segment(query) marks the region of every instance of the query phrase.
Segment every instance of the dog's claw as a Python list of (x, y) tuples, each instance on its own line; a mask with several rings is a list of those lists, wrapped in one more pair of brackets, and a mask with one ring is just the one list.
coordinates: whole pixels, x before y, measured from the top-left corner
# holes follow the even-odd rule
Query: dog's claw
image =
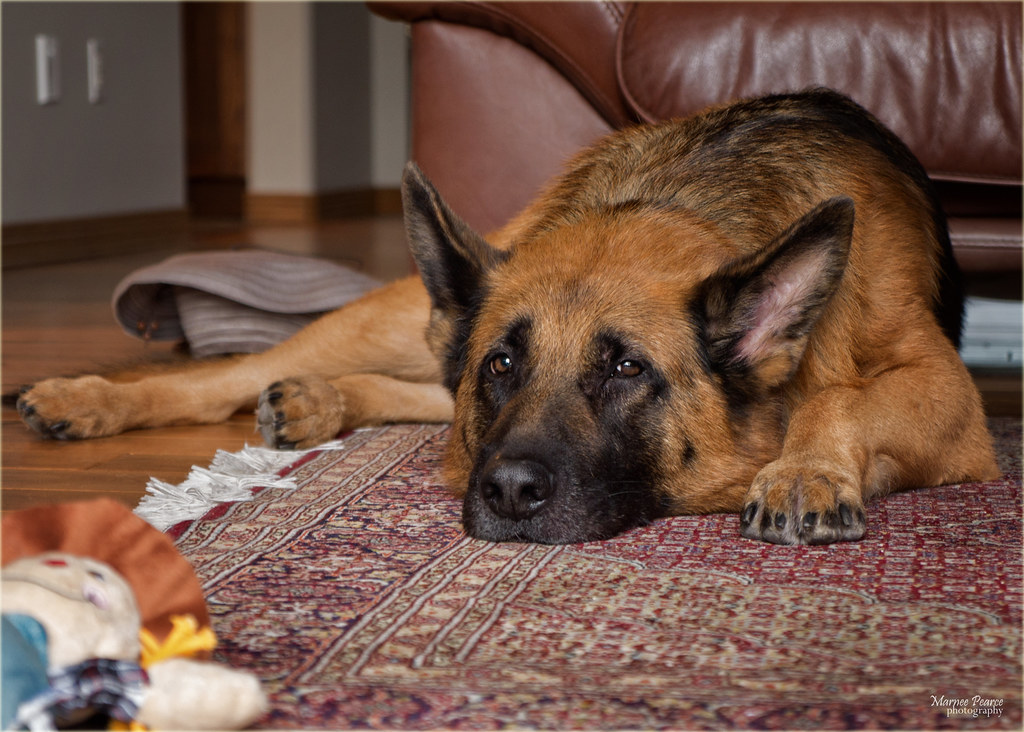
[(66, 420), (62, 420), (49, 426), (47, 429), (49, 436), (59, 440), (65, 440), (69, 439), (68, 430), (71, 424)]
[(744, 509), (741, 516), (741, 524), (745, 525), (749, 525), (752, 521), (757, 512), (758, 507), (758, 503), (750, 503)]
[(838, 508), (839, 516), (843, 526), (848, 527), (852, 525), (853, 521), (853, 516), (850, 507), (844, 503), (840, 503)]

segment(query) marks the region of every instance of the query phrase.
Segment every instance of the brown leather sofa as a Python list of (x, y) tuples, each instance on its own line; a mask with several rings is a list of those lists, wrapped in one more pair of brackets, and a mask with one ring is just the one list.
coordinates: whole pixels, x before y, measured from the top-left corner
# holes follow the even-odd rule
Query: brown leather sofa
[(412, 154), (454, 209), (479, 231), (496, 229), (519, 210), (572, 153), (610, 131), (630, 124), (690, 114), (708, 105), (747, 96), (824, 85), (845, 92), (873, 112), (909, 144), (935, 180), (949, 216), (956, 255), (963, 269), (985, 290), (1007, 285), (1018, 297), (1021, 272), (1022, 126), (1021, 4), (1014, 2), (984, 3), (561, 2), (541, 3), (402, 2), (369, 4), (374, 13), (412, 25)]

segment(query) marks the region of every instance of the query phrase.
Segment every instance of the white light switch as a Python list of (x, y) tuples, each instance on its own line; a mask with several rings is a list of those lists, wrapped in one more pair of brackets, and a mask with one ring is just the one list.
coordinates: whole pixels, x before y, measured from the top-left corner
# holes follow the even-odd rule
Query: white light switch
[(59, 47), (56, 37), (39, 33), (35, 38), (36, 54), (36, 76), (37, 102), (41, 105), (54, 104), (60, 99), (59, 56)]
[(99, 104), (103, 97), (103, 63), (101, 51), (101, 45), (98, 39), (93, 38), (86, 41), (88, 99), (91, 104)]

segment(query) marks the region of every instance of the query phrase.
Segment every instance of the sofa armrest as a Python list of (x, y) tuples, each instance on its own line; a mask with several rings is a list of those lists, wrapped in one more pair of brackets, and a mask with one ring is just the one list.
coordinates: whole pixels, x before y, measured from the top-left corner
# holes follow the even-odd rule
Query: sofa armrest
[(374, 13), (393, 20), (409, 23), (432, 21), (481, 29), (512, 40), (535, 53), (567, 78), (610, 125), (617, 127), (637, 121), (637, 117), (627, 106), (620, 91), (616, 77), (615, 50), (620, 27), (630, 4), (618, 2), (443, 2), (371, 2), (367, 4)]

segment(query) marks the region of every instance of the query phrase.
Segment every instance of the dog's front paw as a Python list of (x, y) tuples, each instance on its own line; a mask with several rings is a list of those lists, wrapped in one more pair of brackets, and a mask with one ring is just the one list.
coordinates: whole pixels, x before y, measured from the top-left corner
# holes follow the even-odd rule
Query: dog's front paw
[(859, 483), (855, 475), (828, 463), (793, 464), (781, 459), (768, 465), (759, 472), (748, 491), (740, 517), (741, 533), (744, 537), (780, 544), (822, 544), (862, 539), (866, 530), (866, 519)]
[(259, 429), (267, 445), (279, 449), (303, 449), (313, 447), (334, 438), (343, 428), (345, 410), (343, 397), (331, 384), (319, 377), (306, 376), (286, 379), (270, 385), (260, 395), (256, 412)]
[(116, 385), (98, 376), (84, 376), (75, 378), (52, 378), (21, 389), (17, 401), (18, 412), (25, 424), (44, 437), (61, 440), (100, 437), (116, 434), (124, 430), (124, 404), (117, 398)]

